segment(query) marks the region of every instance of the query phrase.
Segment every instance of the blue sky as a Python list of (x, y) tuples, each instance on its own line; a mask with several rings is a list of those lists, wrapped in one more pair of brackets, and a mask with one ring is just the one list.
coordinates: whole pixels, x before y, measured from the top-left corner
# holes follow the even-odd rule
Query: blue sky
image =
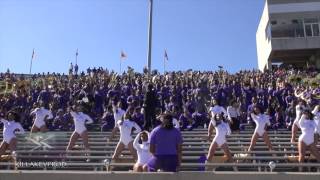
[[(100, 66), (119, 71), (120, 54), (121, 50), (126, 52), (128, 59), (123, 61), (122, 67), (131, 66), (140, 72), (147, 62), (148, 7), (148, 0), (0, 0), (0, 71), (5, 71), (8, 67), (12, 72), (23, 73), (28, 73), (32, 51), (34, 47), (36, 52), (36, 59), (34, 60), (32, 72), (67, 72), (70, 61), (75, 62), (75, 50), (79, 49), (78, 63), (81, 70), (91, 67)], [(162, 72), (163, 64), (164, 49), (167, 49), (169, 60), (167, 64), (167, 70), (184, 70), (188, 69), (205, 70), (216, 70), (218, 65), (223, 65), (228, 71), (235, 72), (242, 69), (257, 68), (257, 60), (255, 35), (265, 0), (154, 0), (154, 20), (152, 66)]]

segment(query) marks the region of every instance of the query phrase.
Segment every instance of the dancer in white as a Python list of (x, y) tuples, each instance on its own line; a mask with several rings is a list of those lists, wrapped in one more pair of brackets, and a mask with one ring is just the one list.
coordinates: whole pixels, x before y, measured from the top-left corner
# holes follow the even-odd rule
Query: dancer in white
[(223, 106), (220, 106), (218, 100), (214, 99), (212, 101), (212, 105), (209, 109), (209, 110), (211, 114), (212, 119), (216, 114), (222, 114), (223, 112), (223, 116), (226, 117), (227, 117), (227, 112)]
[(112, 107), (114, 115), (115, 125), (117, 128), (116, 124), (118, 120), (122, 120), (124, 115), (125, 115), (125, 110), (122, 109), (122, 104), (120, 100), (118, 103), (113, 105)]
[(315, 140), (315, 145), (317, 145), (320, 137), (320, 105), (317, 105), (312, 112), (312, 113), (314, 116), (314, 120), (316, 124)]
[(296, 117), (292, 125), (292, 130), (291, 143), (297, 142), (296, 141), (296, 136), (297, 132), (300, 127), (299, 126), (299, 121), (301, 117), (302, 112), (307, 109), (306, 104), (307, 103), (303, 100), (301, 98), (297, 106), (296, 107)]
[(52, 119), (53, 117), (52, 112), (49, 110), (44, 108), (44, 103), (42, 102), (40, 102), (40, 107), (33, 110), (30, 114), (35, 116), (34, 122), (31, 131), (31, 133), (38, 132), (45, 132), (47, 131), (46, 122), (44, 122), (48, 119)]
[(147, 165), (148, 161), (152, 158), (152, 154), (151, 154), (149, 149), (150, 147), (149, 137), (149, 133), (147, 131), (143, 131), (137, 135), (133, 143), (134, 148), (136, 149), (138, 158), (136, 163), (133, 168), (134, 171), (137, 172), (141, 172), (145, 171), (146, 172), (148, 171), (148, 167)]
[(112, 106), (114, 116), (115, 126), (112, 131), (111, 136), (110, 134), (110, 138), (107, 139), (108, 142), (113, 139), (118, 129), (117, 123), (119, 120), (123, 120), (123, 118), (126, 112), (124, 111), (122, 106), (124, 105), (122, 104), (120, 100), (118, 103), (114, 102)]
[(4, 154), (7, 149), (9, 149), (12, 154), (16, 149), (17, 142), (16, 135), (17, 134), (21, 134), (25, 133), (24, 129), (23, 128), (19, 122), (15, 122), (19, 119), (18, 114), (12, 111), (9, 111), (7, 115), (7, 120), (2, 118), (1, 116), (0, 121), (2, 124), (3, 122), (3, 140), (0, 146), (0, 157)]
[(299, 126), (301, 129), (302, 133), (299, 137), (298, 152), (299, 150), (299, 162), (302, 163), (303, 163), (305, 158), (306, 150), (309, 149), (312, 155), (313, 154), (316, 158), (319, 163), (320, 161), (320, 154), (314, 142), (314, 135), (316, 130), (316, 126), (317, 126), (314, 120), (313, 121), (313, 116), (311, 112), (309, 111), (304, 111), (299, 121)]
[(223, 114), (216, 114), (211, 120), (209, 125), (208, 132), (208, 137), (209, 141), (212, 135), (213, 128), (215, 128), (216, 134), (210, 146), (209, 151), (207, 158), (208, 163), (209, 162), (213, 162), (214, 155), (217, 148), (222, 148), (224, 152), (227, 157), (229, 162), (233, 162), (232, 156), (228, 147), (226, 137), (227, 136), (231, 134), (231, 130), (228, 123), (227, 123), (222, 115)]
[(77, 111), (71, 111), (70, 113), (73, 119), (75, 127), (75, 129), (70, 138), (69, 143), (67, 147), (67, 151), (73, 149), (77, 140), (78, 140), (80, 136), (82, 138), (85, 149), (85, 150), (89, 150), (88, 136), (88, 132), (86, 126), (84, 125), (93, 123), (93, 121), (90, 116), (82, 112), (83, 110), (83, 105), (79, 104), (81, 105), (77, 105), (76, 110)]
[(252, 151), (254, 148), (259, 137), (262, 137), (264, 141), (268, 147), (269, 151), (270, 151), (273, 149), (268, 135), (266, 131), (266, 127), (270, 125), (270, 118), (268, 115), (264, 114), (262, 114), (260, 107), (256, 106), (253, 110), (254, 113), (251, 113), (251, 116), (256, 125), (256, 127), (253, 135), (251, 141), (248, 151)]
[(125, 118), (125, 120), (118, 120), (117, 122), (117, 126), (120, 131), (120, 139), (115, 150), (115, 152), (112, 158), (115, 162), (116, 161), (118, 160), (120, 155), (125, 148), (128, 148), (130, 152), (133, 156), (134, 160), (138, 159), (137, 158), (137, 153), (134, 148), (133, 145), (133, 143), (132, 132), (134, 128), (134, 133), (138, 133), (141, 132), (141, 129), (138, 124), (131, 120), (131, 115), (130, 113), (126, 113)]

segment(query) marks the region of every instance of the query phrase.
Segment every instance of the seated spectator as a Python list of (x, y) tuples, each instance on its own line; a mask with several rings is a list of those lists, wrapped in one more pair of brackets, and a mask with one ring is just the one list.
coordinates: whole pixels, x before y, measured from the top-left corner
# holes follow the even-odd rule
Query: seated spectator
[(178, 171), (178, 169), (181, 163), (182, 153), (182, 137), (180, 131), (174, 128), (172, 116), (166, 114), (161, 117), (162, 124), (153, 130), (150, 135), (150, 151), (154, 157), (148, 162), (148, 171), (157, 171), (174, 172)]

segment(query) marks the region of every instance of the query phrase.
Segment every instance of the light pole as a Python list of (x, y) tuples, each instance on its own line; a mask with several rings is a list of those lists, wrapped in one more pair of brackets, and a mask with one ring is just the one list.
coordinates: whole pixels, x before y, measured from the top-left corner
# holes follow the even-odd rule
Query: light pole
[(152, 18), (153, 10), (153, 0), (149, 0), (149, 20), (148, 37), (148, 73), (150, 76), (151, 72), (151, 65), (152, 59), (151, 61), (152, 55), (152, 20), (153, 16)]

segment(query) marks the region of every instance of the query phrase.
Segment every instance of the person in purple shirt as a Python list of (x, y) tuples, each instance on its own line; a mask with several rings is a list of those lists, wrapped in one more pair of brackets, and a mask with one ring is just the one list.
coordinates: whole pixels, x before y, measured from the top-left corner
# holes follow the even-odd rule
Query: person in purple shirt
[(101, 132), (110, 131), (115, 127), (115, 122), (113, 113), (112, 106), (108, 106), (105, 110), (105, 111), (102, 117), (101, 128)]
[(275, 110), (275, 116), (274, 114), (275, 120), (275, 124), (272, 125), (273, 129), (285, 128), (285, 118), (283, 110), (281, 106), (278, 106)]
[(192, 117), (187, 108), (185, 106), (183, 113), (184, 114), (181, 114), (179, 118), (179, 123), (180, 121), (181, 126), (180, 130), (183, 131), (188, 128), (191, 128), (192, 122)]
[(37, 103), (38, 102), (42, 101), (46, 107), (47, 106), (48, 106), (51, 99), (51, 95), (49, 91), (49, 89), (50, 88), (46, 87), (42, 90), (41, 90), (37, 99)]
[(64, 113), (62, 109), (59, 109), (56, 114), (56, 116), (53, 121), (52, 130), (68, 131), (70, 130), (70, 126), (72, 126), (71, 123), (71, 119), (68, 119), (66, 115)]
[(245, 105), (247, 109), (248, 107), (252, 102), (252, 98), (255, 97), (256, 93), (254, 89), (252, 88), (251, 87), (250, 83), (246, 82), (244, 85), (244, 87), (242, 89), (242, 93), (245, 99)]
[(181, 163), (182, 153), (182, 142), (183, 144), (182, 136), (179, 130), (175, 129), (173, 123), (173, 117), (169, 114), (164, 114), (161, 119), (162, 123), (161, 125), (157, 127), (151, 132), (150, 137), (150, 151), (154, 157), (148, 162), (148, 167), (149, 171), (156, 171), (160, 170), (166, 172), (176, 172)]
[(134, 108), (134, 112), (132, 117), (134, 122), (135, 122), (139, 125), (141, 129), (143, 128), (144, 120), (144, 116), (141, 112), (141, 107), (137, 106), (139, 107), (136, 107)]
[(186, 100), (185, 105), (188, 110), (191, 114), (195, 112), (195, 108), (196, 108), (195, 102), (192, 98), (191, 96), (187, 96), (187, 102)]

